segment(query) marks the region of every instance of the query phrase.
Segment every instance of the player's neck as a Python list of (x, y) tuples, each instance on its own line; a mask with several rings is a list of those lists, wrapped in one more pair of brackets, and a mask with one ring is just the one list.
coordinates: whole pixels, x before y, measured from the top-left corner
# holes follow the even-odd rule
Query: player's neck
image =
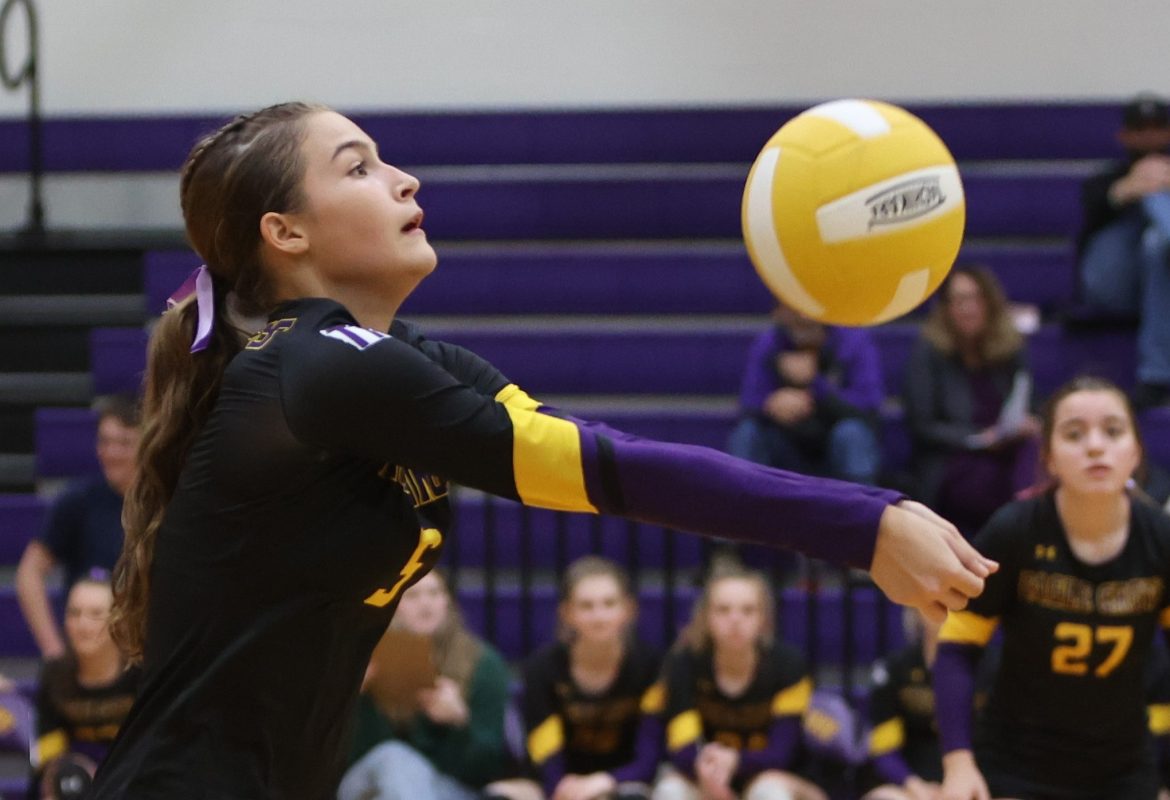
[(108, 685), (114, 682), (123, 670), (123, 661), (119, 652), (114, 648), (108, 652), (98, 653), (78, 660), (77, 677), (79, 684), (88, 687), (96, 687)]
[(571, 660), (575, 667), (590, 672), (612, 669), (621, 661), (624, 651), (623, 642), (619, 639), (602, 641), (577, 640), (570, 647)]
[(1128, 497), (1122, 494), (1112, 498), (1104, 498), (1098, 495), (1083, 495), (1061, 488), (1056, 491), (1056, 504), (1061, 521), (1075, 555), (1080, 559), (1089, 563), (1099, 563), (1111, 559), (1124, 547), (1128, 533), (1130, 506)]
[(734, 681), (752, 677), (756, 671), (759, 657), (757, 648), (753, 647), (732, 649), (715, 646), (713, 654), (714, 669), (717, 677)]

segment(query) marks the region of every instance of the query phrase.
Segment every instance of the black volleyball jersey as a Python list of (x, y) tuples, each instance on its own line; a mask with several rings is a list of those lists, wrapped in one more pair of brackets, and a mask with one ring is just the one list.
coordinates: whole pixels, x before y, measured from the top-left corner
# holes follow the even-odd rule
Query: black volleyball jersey
[(284, 303), (227, 367), (213, 411), (191, 447), (156, 538), (141, 693), (96, 780), (93, 799), (320, 800), (331, 798), (341, 775), (360, 681), (373, 647), (386, 628), (401, 593), (434, 563), (444, 536), (437, 526), (448, 480), (547, 509), (625, 514), (652, 524), (794, 547), (816, 557), (867, 567), (882, 512), (899, 494), (761, 468), (708, 449), (652, 442), (559, 416), (527, 396), (486, 362), (461, 348), (427, 341), (410, 326), (395, 321), (389, 334), (364, 328), (336, 301), (318, 298)]
[[(796, 729), (811, 700), (812, 682), (800, 652), (787, 644), (778, 642), (761, 648), (756, 673), (749, 685), (737, 696), (729, 696), (720, 689), (715, 678), (713, 652), (709, 649), (699, 654), (687, 648), (680, 648), (669, 655), (664, 666), (666, 688), (667, 750), (672, 754), (690, 746), (710, 742), (718, 742), (742, 752), (767, 750), (777, 719), (789, 718)], [(774, 764), (774, 768), (788, 768), (788, 764)]]
[(1158, 508), (1132, 500), (1128, 538), (1120, 554), (1099, 566), (1082, 563), (1072, 552), (1056, 508), (1053, 492), (1035, 498), (1010, 504), (996, 513), (975, 541), (976, 548), (1002, 565), (987, 581), (984, 593), (971, 601), (966, 611), (949, 614), (940, 636), (941, 642), (985, 646), (1000, 625), (1003, 630), (1002, 659), (985, 711), (977, 728), (978, 742), (993, 742), (995, 751), (1017, 763), (1026, 775), (1042, 777), (1049, 783), (1070, 783), (1121, 774), (1148, 758), (1145, 674), (1155, 635), (1170, 623), (1166, 586), (1170, 575), (1170, 518)]
[(915, 643), (876, 663), (871, 672), (872, 687), (868, 710), (872, 729), (869, 735), (869, 756), (878, 759), (890, 753), (899, 753), (912, 773), (928, 780), (941, 781), (942, 763), (935, 718), (935, 702), (930, 673), (923, 656), (922, 645)]
[(593, 693), (581, 689), (572, 679), (568, 646), (559, 642), (548, 645), (531, 656), (524, 666), (524, 707), (529, 758), (538, 771), (559, 755), (563, 755), (563, 771), (568, 774), (588, 774), (599, 771), (612, 772), (635, 761), (640, 718), (642, 714), (662, 714), (663, 690), (657, 681), (661, 665), (661, 655), (652, 647), (636, 639), (629, 643), (614, 681), (603, 692)]

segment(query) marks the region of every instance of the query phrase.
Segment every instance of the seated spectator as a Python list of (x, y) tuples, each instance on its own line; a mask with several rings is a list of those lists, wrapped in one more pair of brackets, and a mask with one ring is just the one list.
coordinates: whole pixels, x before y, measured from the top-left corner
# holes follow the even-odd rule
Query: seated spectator
[(131, 397), (112, 396), (100, 399), (94, 404), (98, 417), (96, 448), (101, 474), (75, 481), (58, 497), (49, 510), (42, 532), (25, 547), (16, 572), (15, 585), (22, 612), (44, 659), (55, 659), (65, 654), (65, 647), (47, 591), (47, 582), (52, 571), (59, 565), (63, 571), (63, 586), (67, 592), (80, 577), (95, 568), (112, 571), (121, 552), (124, 534), (121, 522), (123, 498), (135, 474), (140, 421), (138, 406)]
[(905, 610), (911, 642), (905, 648), (876, 662), (871, 672), (871, 692), (869, 704), (869, 718), (872, 728), (867, 742), (871, 761), (862, 780), (869, 790), (862, 800), (934, 800), (940, 796), (942, 773), (941, 753), (934, 718), (935, 710), (930, 671), (937, 649), (939, 626), (924, 619), (914, 611)]
[(815, 473), (862, 483), (875, 483), (880, 465), (880, 450), (876, 429), (876, 416), (884, 396), (879, 356), (868, 330), (825, 326), (781, 304), (773, 314), (774, 324), (753, 341), (744, 373), (740, 399), (740, 419), (728, 439), (729, 453), (768, 466), (805, 473)]
[(1170, 247), (1170, 109), (1164, 99), (1151, 95), (1139, 95), (1125, 106), (1117, 138), (1127, 155), (1087, 180), (1082, 186), (1083, 221), (1080, 239), (1080, 265), (1083, 301), (1090, 307), (1111, 315), (1138, 319), (1138, 385), (1134, 399), (1139, 407), (1166, 403), (1170, 398), (1170, 319), (1165, 310), (1170, 307), (1170, 268), (1166, 265)]
[(530, 757), (549, 800), (646, 799), (662, 754), (662, 687), (657, 681), (661, 664), (660, 653), (634, 636), (636, 605), (628, 575), (619, 566), (601, 557), (585, 556), (569, 566), (563, 580), (559, 610), (562, 638), (536, 652), (524, 666), (524, 707)]
[(663, 672), (666, 686), (666, 752), (673, 769), (659, 780), (652, 796), (657, 800), (824, 800), (828, 797), (821, 789), (795, 773), (802, 766), (802, 717), (810, 702), (813, 684), (799, 650), (774, 640), (774, 601), (766, 578), (727, 561), (713, 571), (679, 644), (667, 657)]
[(433, 684), (418, 690), (410, 698), (378, 698), (377, 683), (395, 679), (380, 661), (380, 650), (374, 652), (360, 698), (352, 764), (339, 786), (338, 800), (474, 800), (485, 785), (502, 776), (508, 761), (503, 722), (509, 694), (509, 668), (497, 651), (467, 630), (443, 575), (434, 570), (403, 593), (389, 635), (400, 629), (428, 641), (436, 674)]
[(910, 359), (905, 378), (903, 402), (912, 443), (917, 498), (954, 523), (970, 538), (995, 510), (1012, 498), (1014, 491), (1028, 484), (1035, 472), (1037, 420), (1032, 414), (1031, 372), (1027, 362), (1023, 338), (1012, 323), (1003, 290), (992, 272), (984, 267), (957, 264), (941, 286)]
[(74, 584), (68, 595), (64, 625), (67, 644), (64, 656), (46, 661), (41, 672), (36, 702), (37, 738), (33, 756), (34, 770), (33, 785), (40, 790), (30, 796), (55, 799), (64, 795), (79, 796), (108, 751), (133, 703), (140, 676), (138, 668), (129, 666), (110, 636), (108, 622), (113, 600), (108, 573), (95, 569)]

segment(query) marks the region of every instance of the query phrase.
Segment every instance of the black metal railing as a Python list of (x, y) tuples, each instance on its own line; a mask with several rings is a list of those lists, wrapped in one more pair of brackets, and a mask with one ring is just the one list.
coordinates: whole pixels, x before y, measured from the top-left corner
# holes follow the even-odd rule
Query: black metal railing
[[(29, 151), (28, 161), (30, 194), (27, 229), (29, 233), (38, 235), (44, 233), (45, 219), (42, 194), (43, 152), (41, 121), (39, 65), (40, 56), (38, 18), (35, 5), (32, 0), (5, 0), (0, 12), (0, 79), (7, 90), (18, 91), (28, 85), (29, 103), (27, 120)], [(27, 53), (23, 63), (14, 69), (9, 64), (8, 42), (13, 13), (18, 6), (24, 9), (27, 33)]]

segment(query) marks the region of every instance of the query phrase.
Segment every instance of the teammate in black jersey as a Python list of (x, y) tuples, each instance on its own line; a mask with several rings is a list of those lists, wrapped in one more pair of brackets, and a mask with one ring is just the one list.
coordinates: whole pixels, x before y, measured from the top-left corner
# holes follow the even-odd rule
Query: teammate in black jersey
[(799, 650), (775, 640), (774, 599), (763, 575), (724, 563), (713, 569), (680, 644), (668, 656), (663, 670), (666, 687), (666, 752), (676, 772), (661, 779), (655, 789), (655, 800), (735, 800), (827, 800), (827, 794), (794, 772), (803, 765), (802, 718), (812, 697), (812, 681)]
[(526, 662), (524, 670), (524, 709), (528, 732), (528, 754), (540, 777), (546, 796), (552, 800), (592, 800), (605, 797), (630, 798), (646, 796), (661, 757), (663, 693), (659, 678), (661, 655), (633, 634), (636, 609), (628, 577), (619, 566), (597, 556), (587, 556), (571, 564), (564, 576), (560, 614), (564, 638), (541, 649)]
[[(1127, 486), (1143, 457), (1132, 411), (1124, 394), (1106, 381), (1082, 378), (1066, 385), (1054, 395), (1043, 421), (1043, 460), (1056, 488), (1001, 509), (978, 536), (977, 544), (1002, 562), (1001, 571), (988, 581), (986, 592), (965, 611), (951, 614), (943, 628), (934, 674), (944, 761), (944, 797), (950, 800), (996, 797), (1053, 800), (1153, 800), (1159, 784), (1147, 727), (1145, 675), (1155, 634), (1170, 623), (1170, 599), (1165, 592), (1170, 575), (1170, 519), (1161, 509), (1130, 495)], [(978, 653), (1000, 626), (1003, 631), (1002, 659), (986, 709), (972, 739), (971, 688)]]
[[(394, 317), (402, 301), (436, 264), (416, 198), (418, 180), (380, 160), (375, 144), (349, 119), (323, 108), (287, 103), (238, 118), (197, 145), (184, 165), (180, 190), (188, 237), (207, 265), (193, 276), (190, 294), (158, 322), (150, 346), (139, 476), (126, 502), (126, 547), (117, 572), (115, 632), (132, 656), (144, 659), (142, 692), (96, 781), (94, 798), (253, 798), (315, 800), (332, 796), (343, 767), (346, 735), (365, 665), (403, 590), (432, 566), (442, 542), (446, 480), (548, 508), (618, 514), (671, 527), (792, 547), (871, 571), (890, 596), (940, 615), (978, 593), (991, 566), (933, 514), (893, 493), (769, 470), (701, 448), (657, 444), (561, 416), (537, 402), (466, 350), (430, 341)], [(244, 320), (264, 316), (258, 332)]]

